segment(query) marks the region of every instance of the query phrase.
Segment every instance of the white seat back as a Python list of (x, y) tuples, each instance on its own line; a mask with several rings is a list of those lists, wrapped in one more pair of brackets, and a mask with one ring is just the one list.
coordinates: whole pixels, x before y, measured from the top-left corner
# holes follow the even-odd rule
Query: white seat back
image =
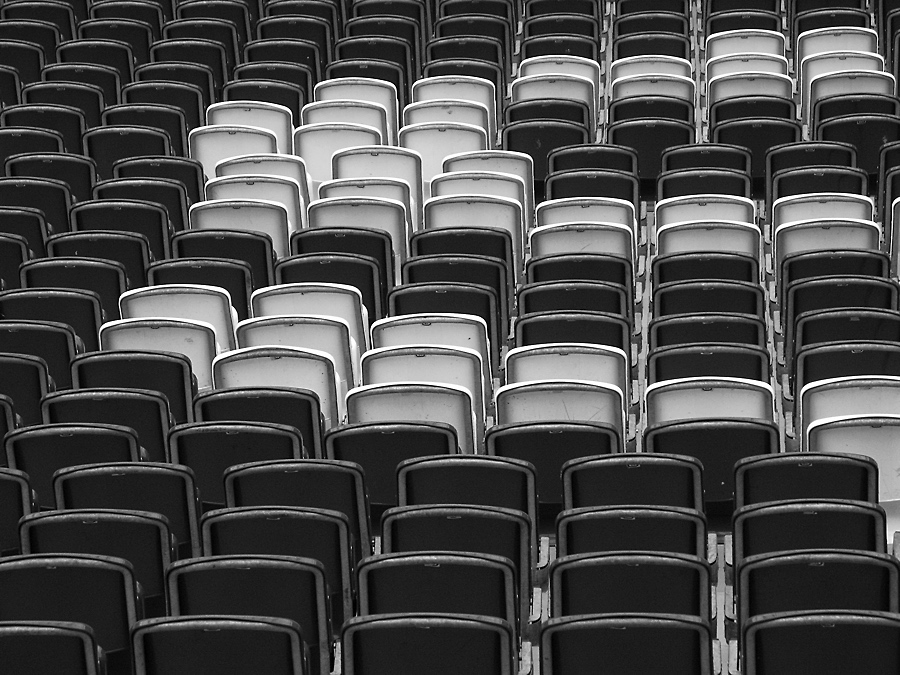
[(276, 153), (278, 149), (277, 138), (275, 134), (263, 128), (245, 125), (223, 125), (200, 126), (189, 132), (190, 156), (202, 164), (204, 173), (207, 179), (216, 177), (216, 164), (223, 160), (240, 155), (260, 153)]
[(192, 373), (196, 378), (199, 393), (212, 388), (212, 363), (217, 353), (215, 328), (211, 325), (197, 320), (175, 319), (120, 319), (102, 324), (100, 331), (100, 344), (102, 350), (144, 350), (173, 352), (183, 354), (190, 359)]
[(326, 430), (341, 423), (344, 417), (342, 401), (338, 399), (334, 361), (329, 354), (318, 350), (294, 347), (276, 347), (265, 346), (241, 348), (217, 356), (212, 365), (214, 388), (278, 387), (299, 388), (313, 391), (319, 398), (323, 419), (323, 426)]
[(277, 202), (259, 199), (222, 199), (219, 200), (199, 202), (191, 206), (189, 214), (191, 229), (220, 229), (259, 232), (271, 238), (276, 255), (280, 258), (290, 254), (288, 212), (284, 205)]
[(207, 125), (214, 125), (222, 124), (231, 125), (244, 125), (260, 127), (275, 134), (277, 153), (291, 154), (293, 150), (292, 141), (293, 126), (291, 110), (287, 107), (278, 104), (261, 101), (239, 100), (241, 101), (224, 101), (212, 104), (207, 109)]

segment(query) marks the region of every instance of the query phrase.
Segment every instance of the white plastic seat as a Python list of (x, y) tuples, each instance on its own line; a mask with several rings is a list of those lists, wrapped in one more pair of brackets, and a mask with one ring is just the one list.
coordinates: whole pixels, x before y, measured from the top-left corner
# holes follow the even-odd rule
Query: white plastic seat
[(387, 177), (405, 181), (410, 187), (410, 215), (414, 230), (419, 231), (422, 227), (422, 209), (424, 203), (422, 173), (422, 158), (419, 153), (409, 149), (382, 145), (371, 145), (350, 148), (334, 153), (332, 161), (334, 179), (369, 178)]
[(868, 28), (844, 26), (837, 26), (814, 29), (803, 32), (796, 39), (796, 58), (798, 63), (802, 63), (805, 58), (814, 54), (825, 52), (844, 51), (856, 51), (878, 53), (878, 34), (874, 29)]
[(635, 205), (630, 202), (614, 198), (592, 197), (574, 197), (569, 198), (546, 200), (538, 205), (535, 212), (535, 222), (537, 226), (576, 222), (591, 223), (612, 223), (627, 226), (637, 239), (637, 226)]
[(235, 329), (237, 322), (237, 313), (232, 304), (230, 294), (224, 288), (197, 284), (163, 284), (132, 289), (122, 294), (119, 299), (120, 312), (123, 319), (136, 318), (168, 318), (204, 321), (214, 327), (219, 351), (230, 350), (236, 348)]
[(307, 314), (335, 317), (346, 321), (350, 329), (351, 338), (355, 340), (361, 352), (369, 348), (368, 313), (362, 301), (362, 293), (355, 287), (342, 284), (305, 282), (284, 284), (258, 289), (251, 296), (252, 315), (256, 317), (286, 315)]
[(637, 75), (675, 75), (693, 78), (693, 68), (689, 60), (677, 57), (662, 55), (641, 55), (617, 59), (610, 64), (609, 75), (609, 81), (614, 81), (619, 78)]
[(488, 137), (488, 142), (492, 142), (492, 129), (495, 124), (491, 118), (493, 111), (480, 102), (457, 99), (435, 99), (424, 101), (414, 102), (407, 105), (402, 112), (402, 126), (421, 123), (443, 123), (448, 122), (470, 124), (484, 129)]
[(432, 313), (428, 314), (412, 314), (380, 319), (371, 325), (371, 341), (373, 349), (417, 345), (433, 345), (472, 349), (478, 352), (482, 361), (484, 380), (489, 383), (492, 381), (492, 368), (487, 324), (483, 318), (474, 315), (446, 313)]
[(347, 197), (376, 197), (392, 199), (402, 203), (411, 218), (411, 192), (410, 185), (405, 180), (391, 177), (360, 177), (356, 178), (337, 178), (323, 182), (320, 186), (320, 199)]
[(646, 422), (647, 426), (673, 421), (715, 418), (748, 418), (770, 421), (774, 421), (774, 390), (770, 384), (755, 380), (727, 377), (691, 377), (662, 381), (649, 385), (644, 394), (646, 407)]
[(369, 177), (367, 178), (338, 178), (323, 182), (320, 186), (319, 191), (320, 199), (339, 198), (383, 198), (400, 202), (404, 207), (407, 219), (406, 228), (407, 238), (415, 229), (411, 192), (409, 184), (404, 180), (398, 178), (382, 177)]
[(821, 420), (842, 415), (889, 415), (900, 414), (900, 377), (884, 375), (871, 375), (867, 376), (848, 376), (814, 381), (807, 384), (796, 399), (795, 422), (801, 451), (809, 450), (807, 431), (812, 424)]
[(388, 118), (388, 111), (382, 104), (369, 101), (334, 99), (335, 100), (316, 101), (308, 103), (301, 108), (301, 121), (303, 125), (322, 123), (343, 123), (360, 124), (378, 129), (384, 139), (391, 137), (391, 128)]
[(339, 395), (343, 397), (350, 388), (361, 384), (359, 365), (360, 352), (359, 346), (350, 334), (350, 327), (346, 321), (337, 317), (305, 314), (259, 317), (247, 319), (237, 325), (236, 332), (238, 347), (284, 346), (314, 349), (328, 353), (334, 359)]
[(210, 179), (216, 176), (215, 168), (218, 162), (235, 156), (260, 153), (276, 153), (278, 149), (276, 135), (270, 131), (259, 127), (243, 125), (209, 125), (195, 128), (189, 132), (190, 156), (201, 163), (206, 178)]
[(496, 196), (515, 200), (520, 204), (524, 214), (527, 203), (525, 185), (521, 178), (512, 174), (493, 171), (481, 171), (462, 170), (440, 173), (432, 181), (432, 197), (456, 195), (481, 195)]
[(100, 331), (100, 344), (102, 350), (144, 350), (173, 352), (185, 355), (190, 359), (192, 373), (196, 378), (199, 392), (208, 391), (212, 386), (212, 363), (217, 353), (215, 328), (211, 325), (197, 320), (175, 319), (120, 319), (102, 324)]
[(306, 220), (306, 204), (302, 201), (300, 184), (292, 178), (272, 175), (243, 175), (225, 176), (212, 179), (207, 183), (206, 192), (208, 200), (229, 199), (256, 199), (279, 203), (285, 207), (288, 215), (288, 228), (291, 233), (305, 226)]
[(528, 154), (512, 151), (495, 149), (491, 150), (457, 153), (450, 155), (444, 159), (442, 171), (446, 173), (460, 171), (493, 171), (515, 175), (523, 181), (525, 188), (525, 195), (524, 214), (526, 221), (526, 227), (530, 229), (534, 219), (533, 159)]
[(735, 253), (749, 256), (759, 261), (761, 257), (762, 245), (762, 234), (757, 226), (745, 222), (719, 221), (692, 221), (668, 224), (657, 230), (656, 255), (666, 255), (680, 253), (716, 252), (723, 253)]
[(790, 77), (785, 74), (757, 71), (719, 75), (709, 80), (707, 86), (707, 108), (720, 101), (735, 97), (748, 96), (769, 96), (791, 100), (793, 96), (793, 82)]
[(645, 74), (620, 77), (612, 82), (610, 88), (610, 103), (628, 98), (655, 95), (662, 95), (693, 103), (695, 99), (695, 85), (693, 79), (680, 75), (654, 74)]
[(550, 255), (567, 254), (585, 254), (592, 253), (618, 256), (634, 263), (636, 256), (636, 244), (632, 228), (616, 223), (594, 223), (573, 222), (538, 226), (529, 232), (529, 248), (531, 257), (536, 258)]
[(889, 237), (889, 245), (891, 260), (892, 275), (896, 275), (899, 268), (900, 270), (900, 197), (892, 201), (890, 214), (885, 214), (885, 225), (888, 226), (888, 216), (890, 219), (890, 232), (885, 238)]
[(598, 103), (599, 97), (593, 81), (586, 77), (578, 75), (554, 74), (541, 74), (520, 77), (512, 81), (510, 88), (511, 101), (516, 102), (534, 99), (555, 98), (559, 99), (580, 101), (587, 105), (590, 119), (590, 135), (592, 140), (596, 138), (596, 133), (598, 126)]
[(460, 386), (405, 382), (399, 383), (364, 385), (348, 392), (346, 403), (349, 423), (404, 421), (434, 421), (448, 423), (456, 429), (460, 450), (465, 453), (474, 453), (478, 448), (474, 430), (475, 426), (471, 394)]
[(873, 221), (874, 217), (874, 201), (870, 196), (847, 193), (809, 193), (782, 197), (776, 200), (772, 207), (772, 224), (775, 229), (779, 226), (794, 221), (824, 218), (842, 218)]
[(746, 197), (710, 194), (680, 196), (668, 198), (658, 201), (655, 208), (655, 227), (657, 231), (665, 225), (681, 222), (692, 221), (734, 221), (755, 224), (757, 217), (756, 204)]
[(858, 72), (867, 71), (883, 72), (885, 64), (883, 57), (877, 53), (854, 51), (839, 51), (835, 52), (824, 52), (812, 54), (806, 57), (800, 62), (799, 75), (799, 87), (801, 95), (800, 104), (800, 114), (802, 119), (809, 121), (812, 115), (810, 92), (811, 82), (822, 75), (848, 71)]
[(726, 54), (756, 52), (785, 56), (785, 37), (783, 33), (772, 31), (756, 29), (738, 29), (709, 34), (706, 39), (705, 48), (707, 61)]
[(381, 197), (333, 197), (313, 201), (309, 206), (308, 213), (309, 228), (363, 226), (387, 232), (391, 237), (396, 267), (406, 260), (407, 252), (407, 244), (410, 233), (408, 229), (408, 216), (405, 205), (398, 200)]
[(437, 229), (451, 227), (463, 227), (475, 225), (482, 227), (495, 227), (509, 232), (513, 242), (513, 258), (517, 261), (516, 278), (520, 277), (521, 273), (518, 269), (523, 259), (523, 224), (521, 203), (513, 199), (495, 196), (470, 194), (432, 197), (426, 201), (424, 211), (424, 224), (426, 229)]
[(846, 414), (814, 421), (810, 426), (808, 432), (809, 449), (819, 452), (832, 453), (849, 453), (869, 456), (878, 463), (878, 485), (879, 505), (885, 512), (889, 541), (900, 527), (900, 445), (900, 414), (870, 414)]
[(783, 56), (779, 55), (755, 53), (735, 53), (717, 57), (707, 62), (706, 73), (707, 80), (719, 75), (732, 74), (746, 72), (765, 72), (778, 73), (787, 75), (789, 71), (789, 65), (787, 59)]
[(623, 350), (613, 347), (579, 343), (554, 343), (518, 347), (510, 350), (505, 357), (506, 384), (512, 384), (553, 379), (575, 379), (614, 385), (624, 392), (626, 403), (631, 401), (631, 382), (629, 358)]
[(490, 395), (490, 385), (484, 381), (482, 357), (477, 350), (467, 348), (427, 345), (411, 345), (371, 349), (361, 356), (362, 384), (384, 384), (404, 382), (415, 382), (445, 384), (462, 387), (471, 394), (475, 423), (475, 438), (482, 439), (485, 431), (486, 406)]
[(616, 386), (583, 380), (550, 379), (503, 385), (495, 393), (496, 424), (508, 424), (522, 422), (554, 422), (562, 420), (602, 423), (611, 425), (624, 440), (626, 432), (623, 391)]
[(359, 124), (339, 123), (321, 123), (301, 126), (294, 130), (294, 152), (304, 160), (312, 182), (312, 190), (310, 196), (313, 200), (318, 197), (318, 187), (324, 181), (333, 178), (332, 171), (332, 157), (336, 152), (350, 147), (368, 145), (378, 145), (385, 141), (377, 128)]
[(602, 77), (601, 68), (598, 62), (592, 59), (571, 55), (541, 55), (524, 59), (519, 63), (518, 78), (534, 75), (555, 74), (575, 75), (585, 77), (593, 82), (595, 93), (599, 98), (602, 88)]
[(216, 165), (216, 176), (222, 177), (240, 175), (269, 175), (286, 177), (297, 181), (300, 189), (301, 199), (304, 204), (308, 204), (310, 200), (311, 181), (306, 171), (305, 162), (299, 157), (295, 155), (264, 153), (238, 156), (223, 160)]
[(262, 346), (237, 349), (217, 356), (212, 365), (214, 389), (257, 387), (276, 387), (299, 388), (313, 391), (319, 398), (323, 419), (323, 428), (327, 430), (341, 423), (344, 417), (342, 401), (338, 398), (334, 359), (330, 355), (322, 351), (307, 348)]
[(877, 222), (861, 220), (829, 218), (794, 221), (781, 225), (775, 230), (773, 242), (774, 272), (778, 273), (785, 258), (791, 255), (815, 251), (848, 250), (880, 251), (881, 232)]
[(314, 101), (345, 100), (356, 100), (373, 103), (383, 106), (387, 112), (387, 118), (389, 122), (389, 132), (384, 142), (392, 145), (397, 143), (397, 130), (399, 126), (399, 107), (396, 87), (390, 82), (378, 79), (359, 77), (344, 77), (328, 79), (321, 81), (314, 87)]
[(259, 127), (271, 131), (276, 137), (277, 153), (291, 154), (293, 149), (292, 142), (293, 127), (291, 110), (285, 106), (262, 101), (241, 100), (237, 101), (224, 101), (212, 104), (208, 107), (206, 112), (208, 125), (245, 125)]
[(430, 184), (433, 177), (443, 171), (442, 165), (445, 157), (456, 152), (484, 150), (488, 148), (488, 138), (483, 129), (472, 125), (453, 123), (423, 123), (404, 126), (399, 133), (399, 142), (400, 146), (417, 152), (422, 158), (422, 173), (423, 195), (431, 197)]
[(258, 199), (237, 199), (221, 200), (199, 202), (191, 206), (189, 214), (191, 229), (219, 229), (260, 232), (271, 238), (276, 255), (280, 258), (290, 255), (288, 211), (282, 203)]
[[(411, 89), (411, 101), (416, 102), (432, 100), (458, 99), (472, 101), (483, 104), (489, 112), (490, 125), (488, 131), (488, 137), (492, 144), (497, 135), (497, 118), (499, 113), (498, 94), (493, 82), (483, 78), (461, 75), (443, 75), (430, 77), (420, 78), (413, 83)], [(465, 150), (461, 147), (458, 151)], [(404, 145), (401, 140), (400, 145)]]
[[(896, 89), (896, 80), (892, 74), (875, 70), (855, 71), (843, 71), (825, 73), (814, 77), (809, 81), (808, 109), (811, 114), (814, 110), (817, 101), (828, 97), (847, 93), (862, 94), (880, 94), (894, 96)], [(813, 118), (810, 113), (809, 119)]]

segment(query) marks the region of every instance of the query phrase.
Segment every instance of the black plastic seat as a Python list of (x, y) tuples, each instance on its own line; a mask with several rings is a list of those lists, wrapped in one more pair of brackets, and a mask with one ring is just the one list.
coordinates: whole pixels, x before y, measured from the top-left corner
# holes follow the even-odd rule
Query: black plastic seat
[[(110, 388), (125, 387), (139, 382), (142, 388), (160, 392), (165, 395), (175, 423), (193, 422), (192, 398), (196, 390), (189, 359), (181, 354), (166, 352), (111, 350), (81, 354), (72, 360), (72, 380), (74, 389)], [(0, 307), (4, 304), (0, 295)]]
[(37, 495), (36, 504), (43, 509), (51, 509), (55, 502), (51, 479), (56, 471), (64, 468), (83, 464), (139, 461), (139, 448), (137, 434), (132, 430), (119, 425), (103, 424), (46, 424), (19, 429), (7, 435), (4, 443), (6, 456), (10, 467), (28, 473), (29, 483)]
[(299, 432), (296, 428), (268, 423), (224, 422), (201, 422), (178, 425), (170, 429), (167, 438), (167, 458), (173, 463), (189, 467), (194, 473), (204, 511), (225, 507), (224, 471), (230, 467), (246, 461), (256, 461), (300, 459), (305, 454)]
[(199, 556), (201, 552), (198, 521), (200, 509), (192, 472), (187, 467), (151, 462), (113, 463), (75, 466), (61, 470), (53, 477), (53, 484), (57, 509), (119, 509), (159, 513), (168, 520), (170, 530), (175, 540), (176, 550), (180, 559)]
[[(63, 140), (63, 150), (70, 153), (80, 152), (81, 137), (84, 132), (85, 126), (84, 114), (76, 107), (51, 104), (21, 104), (13, 106), (6, 107), (0, 115), (0, 122), (6, 127), (29, 127), (59, 133)], [(27, 136), (22, 136), (23, 143)]]
[(91, 198), (92, 190), (96, 177), (96, 168), (93, 160), (79, 154), (69, 153), (29, 153), (9, 158), (5, 164), (6, 174), (11, 177), (28, 177), (49, 178), (62, 181), (67, 184), (73, 199), (77, 202), (87, 201)]
[(300, 389), (248, 387), (250, 388), (221, 389), (203, 393), (194, 398), (194, 417), (196, 421), (258, 421), (295, 426), (300, 432), (308, 455), (319, 458), (323, 457), (322, 431), (322, 419), (318, 397), (312, 391)]
[(10, 557), (0, 562), (0, 582), (5, 600), (0, 615), (0, 620), (38, 619), (76, 621), (90, 626), (107, 658), (107, 672), (111, 675), (129, 673), (131, 658), (130, 627), (142, 615), (137, 599), (138, 591), (130, 563), (118, 558), (72, 554), (48, 554)]
[(136, 431), (141, 445), (150, 461), (161, 461), (165, 458), (166, 438), (171, 423), (167, 400), (164, 395), (156, 391), (128, 388), (98, 388), (56, 392), (45, 396), (40, 406), (45, 424), (58, 423), (85, 423), (108, 424), (130, 427)]
[(170, 224), (166, 207), (159, 203), (138, 199), (97, 199), (83, 202), (73, 207), (70, 212), (71, 227), (74, 232), (107, 231), (132, 233), (146, 238), (151, 258), (157, 260), (165, 259), (169, 256)]
[(210, 511), (201, 520), (204, 556), (219, 555), (254, 554), (296, 556), (318, 560), (322, 564), (329, 589), (329, 599), (335, 623), (342, 624), (346, 617), (352, 616), (354, 598), (353, 559), (348, 519), (344, 514), (334, 511), (302, 507), (242, 507)]
[[(309, 653), (309, 672), (315, 675), (330, 673), (332, 644), (331, 626), (328, 620), (327, 586), (323, 566), (317, 561), (307, 558), (267, 555), (231, 555), (179, 561), (167, 570), (167, 581), (172, 615), (182, 617), (210, 615), (250, 615), (278, 617), (296, 622)], [(227, 649), (221, 650), (210, 658), (223, 657)], [(206, 667), (210, 661), (203, 661), (197, 667)], [(260, 660), (249, 667), (262, 667)]]
[(55, 235), (48, 240), (48, 252), (50, 256), (69, 257), (83, 256), (120, 263), (125, 268), (126, 284), (128, 289), (144, 286), (147, 282), (146, 270), (150, 262), (149, 242), (143, 235), (126, 232), (94, 231), (96, 232), (72, 232)]
[(360, 465), (366, 473), (366, 486), (373, 515), (398, 504), (396, 473), (397, 466), (405, 460), (416, 457), (455, 454), (458, 450), (458, 443), (454, 429), (450, 425), (434, 422), (384, 422), (345, 425), (329, 432), (325, 438), (325, 456), (330, 459), (352, 462)]
[(133, 566), (136, 581), (142, 586), (145, 615), (157, 616), (165, 614), (165, 595), (164, 573), (172, 558), (171, 536), (167, 521), (161, 514), (123, 510), (86, 509), (82, 510), (62, 510), (33, 514), (23, 521), (20, 530), (23, 552), (31, 554), (69, 553), (110, 556), (127, 560)]

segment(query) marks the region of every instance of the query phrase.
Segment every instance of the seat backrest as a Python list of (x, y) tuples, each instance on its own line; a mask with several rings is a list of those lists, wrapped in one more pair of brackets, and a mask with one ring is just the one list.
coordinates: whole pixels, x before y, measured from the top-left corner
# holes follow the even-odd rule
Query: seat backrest
[(168, 436), (168, 458), (171, 462), (189, 467), (195, 474), (196, 482), (205, 510), (224, 507), (226, 501), (223, 482), (223, 474), (230, 466), (248, 461), (281, 460), (302, 459), (306, 454), (299, 431), (293, 427), (262, 422), (212, 421), (179, 425), (172, 428)]
[(304, 159), (308, 173), (312, 182), (311, 199), (317, 198), (319, 185), (324, 181), (337, 177), (332, 172), (332, 158), (334, 154), (348, 148), (358, 146), (378, 145), (385, 142), (378, 130), (364, 125), (345, 123), (319, 123), (303, 125), (294, 131), (294, 145), (295, 153)]
[(3, 515), (0, 519), (0, 550), (6, 554), (17, 554), (21, 552), (18, 531), (18, 525), (19, 519), (30, 514), (35, 508), (29, 482), (29, 477), (25, 472), (3, 467), (0, 471), (0, 504), (4, 507), (0, 511)]
[(343, 623), (344, 619), (352, 615), (353, 599), (353, 560), (348, 518), (343, 514), (335, 511), (301, 507), (239, 507), (208, 512), (201, 520), (203, 555), (264, 554), (296, 556), (318, 560), (324, 568), (329, 591), (332, 615), (336, 624)]
[(210, 179), (216, 176), (215, 167), (219, 161), (240, 155), (259, 153), (273, 153), (278, 151), (276, 134), (268, 130), (247, 125), (227, 124), (213, 124), (192, 129), (189, 135), (190, 156), (200, 161), (203, 166), (205, 176)]
[(21, 522), (20, 531), (23, 554), (72, 553), (109, 556), (126, 559), (133, 568), (136, 581), (141, 584), (146, 611), (157, 612), (165, 608), (164, 573), (173, 556), (170, 531), (166, 518), (158, 513), (100, 509), (70, 509), (31, 514)]
[[(900, 568), (896, 559), (889, 555), (863, 551), (820, 550), (816, 551), (775, 553), (755, 556), (745, 561), (738, 572), (736, 591), (739, 625), (745, 628), (750, 618), (769, 613), (835, 608), (876, 611), (897, 612), (897, 587)], [(783, 593), (784, 583), (793, 588), (790, 594)]]
[(449, 551), (484, 553), (506, 557), (516, 567), (521, 611), (527, 614), (533, 563), (531, 523), (524, 512), (498, 507), (467, 505), (425, 505), (400, 507), (386, 511), (382, 521), (382, 545), (385, 553), (406, 552)]
[(702, 559), (706, 559), (707, 537), (707, 526), (706, 519), (702, 512), (688, 508), (664, 506), (614, 506), (610, 507), (586, 507), (564, 511), (556, 521), (558, 553), (561, 557), (575, 554), (634, 551), (684, 554)]
[(766, 553), (815, 549), (851, 549), (884, 553), (886, 549), (884, 510), (875, 504), (848, 500), (823, 499), (797, 499), (778, 502), (766, 502), (745, 506), (734, 513), (734, 563), (737, 568), (746, 558)]
[(283, 204), (261, 199), (222, 199), (198, 202), (190, 207), (190, 224), (192, 229), (205, 230), (230, 230), (259, 232), (269, 237), (272, 241), (272, 247), (278, 257), (289, 255), (289, 217), (287, 208)]
[(85, 624), (66, 621), (35, 621), (21, 620), (0, 623), (0, 647), (4, 654), (4, 664), (16, 672), (27, 672), (31, 667), (50, 672), (68, 669), (87, 675), (100, 675), (104, 670), (99, 658), (99, 648), (92, 630)]
[(212, 362), (217, 352), (215, 328), (210, 324), (199, 321), (179, 319), (141, 319), (122, 319), (105, 323), (101, 326), (100, 335), (101, 350), (146, 350), (171, 351), (183, 354), (190, 359), (192, 371), (197, 379), (198, 390), (205, 390), (212, 387)]
[(215, 389), (262, 386), (299, 387), (311, 389), (318, 395), (321, 405), (325, 430), (340, 423), (345, 414), (342, 401), (338, 400), (334, 360), (328, 353), (309, 348), (264, 346), (242, 348), (221, 354), (213, 361), (213, 384)]
[(707, 623), (702, 619), (683, 616), (661, 615), (622, 614), (606, 616), (595, 615), (553, 618), (543, 624), (540, 637), (544, 671), (548, 675), (560, 675), (571, 671), (570, 663), (580, 664), (588, 662), (597, 648), (610, 655), (609, 665), (614, 671), (633, 666), (646, 673), (662, 670), (672, 674), (686, 674), (708, 675), (713, 672), (713, 636)]
[(37, 493), (37, 504), (43, 508), (49, 508), (53, 502), (52, 477), (57, 470), (75, 465), (102, 462), (139, 461), (139, 449), (137, 433), (131, 428), (125, 426), (133, 420), (118, 419), (116, 424), (86, 423), (53, 423), (19, 429), (7, 435), (4, 443), (7, 462), (10, 467), (28, 473), (30, 486)]
[(156, 318), (191, 319), (206, 322), (214, 327), (217, 341), (223, 351), (236, 348), (235, 331), (236, 318), (231, 298), (227, 290), (220, 287), (195, 284), (164, 284), (155, 286), (134, 289), (123, 294), (119, 301), (123, 319), (140, 318)]
[(310, 673), (324, 675), (330, 668), (332, 640), (325, 573), (322, 564), (309, 558), (267, 555), (222, 555), (179, 561), (167, 570), (167, 580), (172, 616), (181, 617), (200, 615), (253, 615), (278, 617), (296, 622), (303, 637), (303, 643), (309, 647)]
[(582, 554), (555, 559), (550, 572), (551, 596), (552, 600), (551, 613), (553, 617), (632, 612), (642, 612), (694, 616), (706, 622), (710, 617), (709, 569), (704, 561), (687, 555), (624, 552), (603, 554)]
[(511, 561), (492, 554), (447, 553), (405, 553), (383, 554), (367, 558), (358, 568), (360, 616), (394, 613), (433, 611), (490, 616), (506, 621), (518, 631), (518, 606), (516, 599), (515, 569)]
[(166, 517), (177, 547), (178, 557), (189, 557), (199, 555), (201, 550), (198, 519), (200, 509), (192, 472), (187, 468), (164, 463), (136, 462), (86, 465), (59, 470), (54, 477), (53, 485), (57, 509), (126, 509), (159, 513)]
[(789, 670), (798, 663), (807, 663), (819, 673), (838, 673), (857, 667), (873, 675), (887, 674), (900, 667), (893, 648), (900, 627), (895, 614), (887, 612), (815, 609), (804, 611), (771, 613), (749, 621), (744, 634), (746, 671), (750, 675), (768, 675)]
[(774, 420), (774, 396), (771, 384), (737, 378), (721, 377), (690, 377), (651, 384), (645, 393), (647, 416), (647, 421), (650, 425), (670, 421), (716, 417), (735, 418), (753, 418), (770, 421)]
[(276, 140), (276, 152), (284, 154), (290, 154), (292, 149), (292, 137), (293, 129), (290, 109), (276, 104), (259, 101), (224, 101), (211, 105), (207, 110), (207, 124), (212, 125), (224, 124), (229, 125), (247, 125), (261, 127), (274, 133)]
[(230, 669), (261, 668), (273, 675), (302, 675), (306, 672), (304, 654), (304, 643), (298, 624), (288, 619), (254, 616), (206, 616), (200, 617), (170, 617), (140, 621), (135, 625), (133, 635), (136, 675), (188, 675), (204, 668)]
[(371, 553), (372, 545), (370, 530), (369, 504), (366, 488), (367, 477), (360, 465), (351, 461), (309, 458), (301, 460), (278, 460), (244, 463), (230, 467), (224, 473), (226, 504), (229, 507), (277, 505), (284, 506), (302, 506), (334, 510), (344, 513), (348, 518), (357, 562)]
[(566, 462), (562, 467), (563, 505), (565, 509), (637, 505), (662, 506), (701, 510), (703, 505), (702, 464), (693, 457), (658, 454), (637, 455), (616, 453), (599, 457), (590, 455)]
[[(380, 615), (352, 618), (342, 629), (342, 670), (349, 675), (385, 675), (398, 672), (465, 672), (474, 675), (510, 675), (515, 672), (515, 649), (512, 628), (506, 621), (487, 616), (425, 613)], [(457, 649), (460, 643), (468, 645), (466, 650)]]
[(495, 392), (496, 420), (499, 424), (526, 422), (569, 420), (608, 423), (625, 437), (624, 394), (617, 386), (581, 380), (564, 380), (550, 379), (504, 385)]
[(394, 383), (364, 385), (347, 392), (347, 418), (349, 423), (407, 421), (444, 422), (454, 426), (459, 440), (459, 446), (462, 452), (475, 452), (482, 440), (474, 435), (476, 426), (471, 392), (457, 385), (431, 383), (400, 382)]
[(0, 566), (0, 586), (3, 590), (4, 601), (0, 613), (0, 620), (38, 619), (73, 621), (91, 626), (99, 645), (107, 653), (107, 658), (120, 664), (130, 661), (129, 628), (141, 616), (137, 600), (137, 588), (131, 565), (120, 558), (74, 554), (36, 554), (4, 558)]
[(296, 231), (306, 225), (305, 206), (301, 198), (302, 188), (295, 179), (278, 175), (245, 175), (241, 174), (212, 178), (207, 182), (206, 189), (207, 196), (209, 200), (230, 199), (259, 199), (282, 204), (287, 211), (289, 231)]

